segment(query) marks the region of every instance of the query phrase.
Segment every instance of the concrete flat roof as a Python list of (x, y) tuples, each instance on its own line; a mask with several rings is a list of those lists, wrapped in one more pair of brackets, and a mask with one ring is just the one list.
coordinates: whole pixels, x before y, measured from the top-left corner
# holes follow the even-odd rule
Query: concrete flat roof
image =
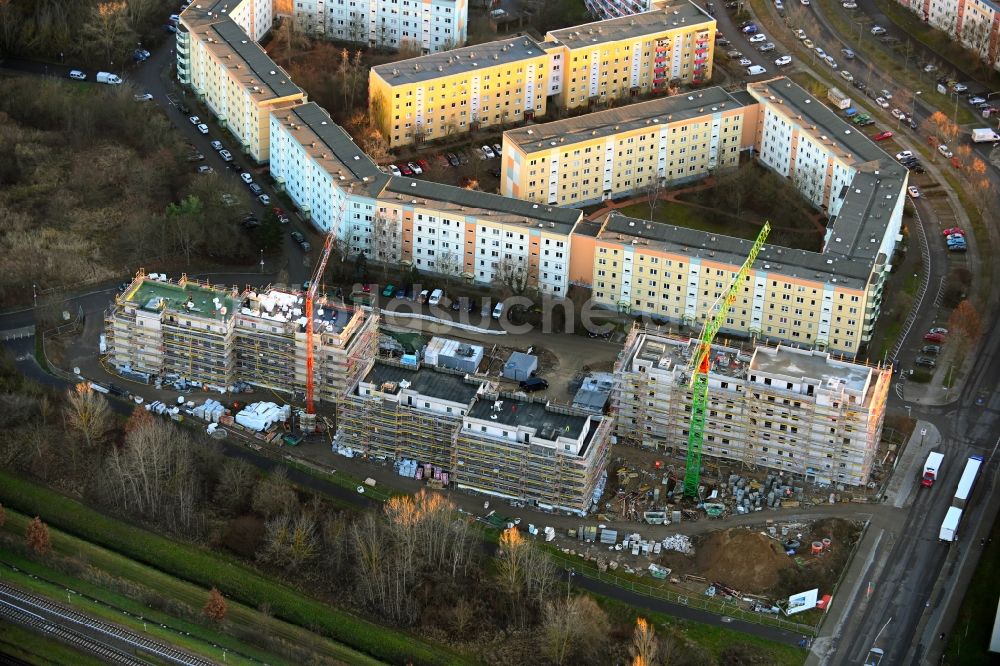
[[(467, 412), (470, 418), (516, 427), (521, 426), (533, 428), (539, 438), (554, 440), (560, 436), (577, 439), (590, 417), (558, 413), (547, 409), (543, 403), (513, 400), (508, 398), (500, 398), (501, 407), (498, 411), (494, 409), (495, 402), (488, 400), (480, 400)], [(491, 418), (495, 415), (496, 419)]]
[(614, 41), (640, 37), (656, 32), (676, 29), (701, 24), (714, 24), (716, 19), (691, 2), (678, 2), (661, 9), (591, 23), (548, 32), (545, 39), (557, 41), (572, 49), (584, 48)]
[(816, 141), (834, 148), (844, 162), (858, 170), (849, 187), (838, 215), (833, 221), (824, 252), (872, 261), (876, 259), (893, 208), (907, 182), (908, 171), (871, 139), (859, 128), (848, 123), (826, 105), (789, 79), (783, 77), (747, 85), (751, 94), (768, 103), (780, 113), (784, 113)]
[(509, 130), (503, 133), (511, 142), (527, 154), (546, 151), (584, 141), (611, 136), (629, 131), (674, 123), (716, 112), (722, 112), (747, 106), (720, 87), (713, 87), (687, 94), (676, 95), (628, 105), (557, 121)]
[[(604, 223), (598, 239), (630, 246), (634, 239), (637, 250), (647, 247), (709, 261), (716, 261), (741, 266), (754, 241), (656, 222), (627, 217), (617, 212), (610, 212), (603, 219)], [(753, 268), (807, 280), (826, 282), (836, 279), (837, 286), (863, 290), (871, 273), (872, 265), (870, 261), (835, 255), (787, 248), (766, 243), (762, 248)]]
[(372, 182), (383, 174), (379, 168), (342, 127), (335, 123), (324, 109), (312, 102), (275, 112), (274, 116), (286, 127), (306, 153), (339, 182)]
[(486, 69), (490, 67), (505, 65), (546, 54), (541, 45), (530, 36), (517, 36), (431, 54), (375, 66), (371, 70), (391, 85), (413, 84), (435, 79), (440, 77)]
[(823, 389), (833, 389), (841, 386), (845, 389), (860, 393), (866, 389), (872, 369), (863, 365), (831, 359), (829, 353), (778, 346), (776, 349), (758, 348), (755, 352), (750, 364), (750, 372), (756, 371), (772, 375), (778, 375), (795, 380), (805, 379), (818, 381)]
[(380, 200), (411, 205), (429, 205), (444, 214), (478, 216), (483, 221), (491, 220), (502, 223), (523, 225), (526, 230), (534, 229), (556, 234), (568, 235), (583, 215), (578, 209), (535, 203), (504, 196), (406, 177), (387, 177), (385, 187), (379, 194)]
[[(126, 299), (144, 309), (152, 311), (161, 310), (183, 313), (192, 316), (221, 321), (233, 318), (238, 301), (231, 296), (229, 291), (214, 289), (190, 282), (182, 286), (176, 283), (164, 282), (143, 278), (136, 287), (126, 294)], [(214, 299), (219, 299), (220, 306), (216, 306)], [(188, 303), (192, 304), (191, 308), (186, 307)], [(225, 307), (225, 314), (220, 310)]]
[[(481, 384), (466, 382), (461, 375), (438, 371), (425, 366), (415, 370), (376, 362), (363, 381), (378, 387), (387, 382), (395, 382), (399, 391), (398, 383), (405, 381), (410, 383), (409, 389), (423, 395), (449, 401), (463, 405), (469, 405), (475, 398)], [(460, 415), (455, 413), (456, 418)]]

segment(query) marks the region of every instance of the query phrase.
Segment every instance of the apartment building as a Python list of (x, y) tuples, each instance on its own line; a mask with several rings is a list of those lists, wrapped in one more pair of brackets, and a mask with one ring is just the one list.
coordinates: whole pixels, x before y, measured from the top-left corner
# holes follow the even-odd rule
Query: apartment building
[(265, 35), (271, 24), (271, 0), (243, 0), (238, 3), (218, 2), (208, 5), (191, 5), (181, 14), (177, 37), (177, 69), (180, 82), (188, 85), (211, 110), (220, 124), (237, 139), (245, 153), (259, 164), (270, 158), (269, 114), (273, 111), (305, 103), (306, 95), (278, 65), (274, 63), (249, 35)]
[(600, 19), (616, 18), (645, 12), (665, 6), (669, 0), (585, 0), (585, 5), (590, 15)]
[[(722, 330), (732, 334), (813, 347), (854, 357), (870, 338), (881, 307), (883, 289), (900, 232), (908, 173), (901, 165), (794, 83), (782, 78), (749, 86), (750, 98), (758, 100), (753, 144), (761, 162), (789, 178), (830, 216), (823, 249), (818, 253), (765, 245)], [(594, 299), (603, 306), (697, 328), (711, 315), (718, 299), (738, 271), (748, 253), (751, 241), (629, 218), (613, 212), (592, 223), (578, 226), (574, 234), (570, 282), (592, 285)]]
[(526, 122), (545, 115), (550, 100), (567, 109), (607, 103), (616, 99), (667, 91), (670, 81), (699, 84), (711, 79), (716, 20), (688, 1), (651, 12), (549, 32), (542, 44), (527, 36), (514, 37), (373, 67), (370, 74), (369, 95), (380, 127), (393, 148), (485, 127)]
[[(868, 483), (880, 439), (892, 368), (861, 365), (832, 358), (828, 353), (783, 346), (742, 350), (714, 344), (711, 352), (703, 456), (781, 471), (808, 482), (856, 486)], [(613, 399), (617, 412), (615, 432), (619, 442), (631, 442), (640, 446), (686, 452), (691, 408), (688, 367), (695, 344), (689, 339), (676, 339), (652, 332), (634, 331), (627, 342), (616, 377)]]
[(995, 69), (1000, 69), (1000, 4), (989, 0), (896, 0), (899, 4), (917, 14), (926, 23), (946, 33), (952, 38), (977, 54), (984, 61)]
[(456, 486), (483, 493), (536, 504), (543, 508), (585, 513), (592, 503), (593, 496), (607, 464), (612, 426), (611, 419), (567, 407), (560, 407), (499, 392), (496, 382), (446, 369), (404, 365), (393, 360), (380, 360), (338, 408), (338, 432), (333, 446), (351, 448), (372, 457), (415, 460), (448, 471)]
[[(713, 171), (738, 166), (741, 151), (753, 147), (756, 128), (756, 104), (745, 104), (718, 86), (704, 90), (647, 101), (558, 121), (504, 131), (500, 193), (506, 196), (559, 205), (580, 206), (635, 193), (649, 186), (669, 186), (704, 177)], [(749, 107), (751, 122), (745, 121)]]
[[(306, 343), (303, 293), (273, 288), (261, 291), (226, 289), (182, 277), (176, 282), (160, 278), (154, 279), (140, 272), (108, 311), (105, 328), (109, 363), (120, 371), (160, 378), (171, 376), (215, 387), (228, 387), (239, 381), (285, 393), (304, 392), (306, 382)], [(321, 297), (314, 312), (316, 399), (334, 403), (369, 370), (377, 344), (377, 315)]]
[(591, 507), (597, 487), (606, 468), (609, 454), (612, 419), (569, 408), (500, 393), (486, 394), (470, 408), (454, 438), (455, 454), (455, 481), (459, 487), (505, 498), (535, 504), (538, 508), (572, 511), (583, 515)]
[(405, 49), (419, 53), (430, 53), (448, 50), (463, 45), (467, 39), (468, 7), (467, 0), (295, 0), (292, 12), (299, 25), (305, 32), (340, 41), (347, 41), (372, 47)]
[(558, 105), (564, 108), (575, 108), (605, 104), (614, 99), (632, 97), (652, 93), (666, 93), (672, 82), (697, 85), (710, 81), (712, 74), (716, 20), (691, 2), (675, 2), (656, 10), (549, 32), (546, 36), (546, 45), (559, 67), (561, 83), (559, 90), (554, 91)]
[(505, 123), (519, 123), (545, 114), (549, 82), (549, 56), (539, 43), (529, 37), (514, 37), (372, 67), (369, 78), (370, 109), (392, 148)]

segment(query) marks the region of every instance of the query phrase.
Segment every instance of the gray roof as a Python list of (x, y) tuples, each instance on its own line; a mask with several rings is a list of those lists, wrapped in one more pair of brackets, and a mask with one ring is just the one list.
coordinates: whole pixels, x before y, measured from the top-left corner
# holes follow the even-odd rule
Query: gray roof
[(404, 177), (387, 177), (386, 186), (378, 198), (390, 201), (390, 193), (397, 196), (401, 201), (411, 203), (415, 200), (418, 205), (424, 200), (433, 200), (437, 210), (455, 215), (474, 215), (491, 218), (499, 222), (524, 224), (526, 228), (542, 226), (549, 233), (569, 234), (583, 214), (577, 209), (539, 204), (508, 197), (422, 180)]
[[(331, 119), (326, 110), (312, 102), (275, 112), (275, 116), (295, 134), (301, 146), (308, 153), (330, 173), (344, 181), (365, 181), (375, 183), (383, 173), (364, 151), (356, 144), (348, 133)], [(313, 133), (315, 140), (315, 147), (311, 138), (302, 134), (303, 131)]]
[(463, 376), (440, 371), (427, 367), (422, 367), (418, 370), (403, 368), (392, 365), (376, 362), (364, 380), (377, 387), (386, 382), (398, 383), (405, 380), (410, 383), (409, 389), (426, 396), (442, 399), (465, 405), (471, 404), (481, 384), (465, 382)]
[(610, 373), (594, 373), (586, 378), (575, 395), (572, 403), (573, 407), (598, 413), (602, 412), (610, 397), (614, 384), (614, 375)]
[(709, 112), (740, 108), (746, 106), (720, 87), (713, 87), (686, 95), (676, 95), (628, 105), (553, 122), (528, 126), (506, 131), (504, 135), (525, 153), (532, 153), (591, 139), (605, 137), (647, 126), (677, 122), (704, 115)]
[[(574, 439), (578, 438), (590, 417), (572, 414), (566, 414), (548, 410), (543, 403), (513, 400), (509, 398), (503, 398), (498, 401), (502, 404), (499, 410), (494, 409), (495, 403), (489, 400), (478, 400), (468, 412), (468, 417), (514, 427), (522, 426), (534, 429), (537, 436), (553, 440), (560, 435)], [(491, 418), (495, 415), (496, 419)]]
[(518, 36), (431, 54), (375, 66), (371, 69), (390, 85), (411, 84), (430, 80), (444, 76), (512, 63), (545, 54), (541, 45), (529, 36)]
[(260, 46), (249, 37), (235, 21), (228, 19), (213, 24), (212, 28), (221, 39), (243, 60), (257, 82), (256, 85), (264, 92), (270, 92), (270, 97), (285, 97), (305, 93), (293, 83), (290, 76), (274, 62)]
[(775, 350), (758, 347), (755, 352), (749, 369), (773, 375), (779, 375), (795, 379), (809, 379), (819, 381), (822, 387), (829, 389), (843, 385), (845, 389), (858, 392), (862, 392), (867, 384), (872, 371), (869, 367), (859, 364), (840, 361), (830, 358), (828, 353), (816, 351), (795, 349), (779, 345)]
[[(628, 245), (632, 239), (647, 240), (664, 251), (680, 253), (690, 257), (729, 263), (737, 266), (742, 265), (753, 243), (749, 240), (682, 227), (627, 217), (615, 211), (607, 215), (599, 237)], [(870, 261), (787, 248), (765, 243), (754, 265), (754, 269), (778, 272), (784, 275), (809, 280), (828, 281), (835, 277), (839, 286), (863, 289), (871, 273), (872, 265)], [(623, 236), (623, 240), (616, 240), (619, 234)]]
[(851, 125), (793, 81), (784, 77), (748, 85), (750, 93), (780, 104), (775, 108), (786, 109), (790, 116), (819, 142), (836, 147), (846, 161), (858, 170), (849, 187), (840, 210), (831, 227), (824, 252), (866, 260), (869, 264), (876, 259), (894, 205), (906, 187), (908, 171), (858, 128)]
[(669, 30), (702, 23), (714, 24), (716, 20), (691, 2), (679, 2), (661, 9), (618, 18), (614, 18), (550, 32), (545, 37), (559, 42), (573, 49), (582, 48), (613, 41), (639, 37), (655, 32)]

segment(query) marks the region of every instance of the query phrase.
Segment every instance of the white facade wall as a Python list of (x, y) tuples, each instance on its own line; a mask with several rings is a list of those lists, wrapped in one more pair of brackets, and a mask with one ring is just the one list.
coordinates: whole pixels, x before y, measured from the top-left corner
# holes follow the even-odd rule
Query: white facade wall
[(462, 273), (465, 263), (465, 251), (464, 247), (465, 225), (464, 219), (454, 216), (447, 216), (432, 210), (420, 209), (414, 211), (413, 220), (412, 249), (412, 261), (417, 269), (435, 272), (457, 277)]
[(467, 0), (293, 0), (295, 16), (304, 30), (340, 41), (352, 41), (378, 47), (397, 48), (407, 45), (426, 53), (447, 50), (464, 44), (467, 38), (468, 7)]

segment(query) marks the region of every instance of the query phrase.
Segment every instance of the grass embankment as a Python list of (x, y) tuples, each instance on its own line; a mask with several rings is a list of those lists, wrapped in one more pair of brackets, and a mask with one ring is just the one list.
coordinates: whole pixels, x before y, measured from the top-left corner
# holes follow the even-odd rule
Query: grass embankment
[[(991, 583), (1000, 580), (1000, 521), (994, 521), (990, 536), (991, 540), (982, 552), (970, 585), (967, 590), (951, 633), (945, 654), (945, 663), (967, 666), (986, 666), (997, 663), (995, 654), (989, 651), (994, 619), (997, 612), (998, 596), (997, 586)], [(974, 535), (969, 535), (970, 547), (978, 547)], [(990, 580), (991, 584), (977, 584), (976, 581), (985, 582)]]
[[(685, 621), (666, 614), (644, 609), (640, 610), (623, 603), (598, 594), (593, 594), (597, 601), (610, 617), (627, 624), (634, 624), (636, 617), (640, 616), (649, 620), (656, 625), (668, 625), (677, 629), (683, 636), (705, 649), (715, 660), (719, 659), (726, 650), (742, 644), (754, 647), (758, 658), (764, 657), (767, 661), (756, 661), (752, 663), (766, 663), (770, 666), (801, 666), (805, 661), (807, 653), (804, 649), (779, 643), (747, 634), (731, 631), (705, 624)], [(745, 663), (737, 661), (725, 663)]]
[(19, 660), (14, 663), (25, 663), (42, 666), (62, 664), (72, 664), (76, 666), (103, 666), (105, 662), (85, 652), (78, 651), (51, 638), (10, 623), (0, 622), (0, 654)]
[(39, 515), (50, 525), (104, 547), (167, 574), (206, 588), (215, 586), (229, 599), (257, 608), (267, 605), (274, 616), (301, 627), (307, 627), (363, 653), (395, 664), (409, 660), (422, 664), (449, 664), (471, 662), (472, 658), (439, 645), (433, 645), (411, 636), (374, 624), (308, 596), (288, 586), (268, 578), (237, 560), (202, 548), (174, 541), (108, 517), (76, 501), (4, 472), (0, 472), (0, 502), (27, 515)]
[[(109, 589), (109, 585), (97, 585), (49, 566), (44, 562), (32, 560), (0, 547), (0, 579), (63, 603), (69, 603), (86, 613), (118, 623), (185, 650), (217, 660), (226, 652), (226, 662), (237, 664), (290, 664), (294, 662), (255, 648), (239, 638), (165, 612), (156, 611), (148, 604)], [(117, 554), (49, 527), (51, 543), (56, 554), (84, 562), (94, 571), (102, 572), (118, 581), (128, 581), (140, 595), (155, 594), (160, 599), (181, 604), (197, 612), (207, 598), (206, 589), (176, 579)], [(280, 637), (291, 645), (300, 645), (307, 632), (234, 602), (228, 602), (227, 623), (239, 632), (263, 632), (267, 635)], [(317, 653), (334, 658), (359, 657), (359, 664), (365, 657), (335, 643), (324, 645), (322, 640), (312, 635), (311, 649)], [(22, 536), (30, 518), (8, 509), (4, 529), (18, 537)]]

